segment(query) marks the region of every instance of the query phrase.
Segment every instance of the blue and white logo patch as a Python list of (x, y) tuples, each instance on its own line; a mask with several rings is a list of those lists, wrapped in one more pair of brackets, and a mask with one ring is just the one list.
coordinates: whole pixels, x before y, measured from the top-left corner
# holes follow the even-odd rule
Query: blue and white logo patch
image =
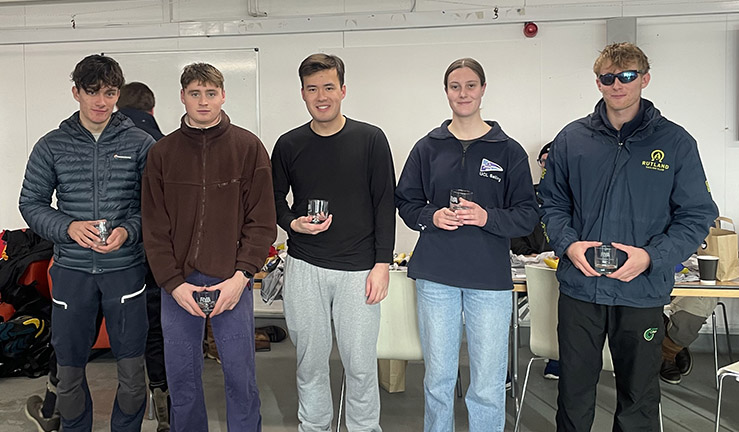
[(479, 175), (496, 181), (500, 183), (502, 180), (500, 176), (493, 173), (501, 173), (505, 170), (498, 164), (494, 162), (487, 159), (483, 158), (481, 163)]
[(498, 164), (492, 161), (491, 161), (484, 158), (483, 157), (481, 165), (480, 170), (481, 173), (486, 172), (502, 172), (504, 171), (502, 167)]

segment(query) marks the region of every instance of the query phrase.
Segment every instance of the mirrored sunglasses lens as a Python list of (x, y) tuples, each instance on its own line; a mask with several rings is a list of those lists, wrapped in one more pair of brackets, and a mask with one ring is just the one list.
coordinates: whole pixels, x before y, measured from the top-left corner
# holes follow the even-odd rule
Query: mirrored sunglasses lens
[(624, 71), (617, 75), (618, 78), (621, 83), (628, 83), (634, 81), (637, 77), (638, 76), (638, 72), (632, 71)]
[(603, 74), (599, 76), (599, 79), (602, 84), (606, 86), (609, 86), (613, 84), (617, 76), (611, 73), (607, 73), (609, 74)]

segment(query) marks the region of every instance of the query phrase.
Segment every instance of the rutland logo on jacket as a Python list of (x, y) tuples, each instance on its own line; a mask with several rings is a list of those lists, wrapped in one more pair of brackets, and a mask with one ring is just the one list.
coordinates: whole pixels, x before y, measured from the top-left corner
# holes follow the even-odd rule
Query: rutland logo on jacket
[(483, 177), (489, 178), (501, 182), (502, 179), (495, 173), (504, 171), (502, 167), (498, 164), (485, 158), (483, 158), (481, 163), (479, 175)]
[(663, 151), (658, 149), (652, 151), (650, 155), (652, 161), (642, 161), (642, 166), (648, 169), (663, 172), (669, 169), (670, 167), (669, 165), (663, 162), (665, 155)]

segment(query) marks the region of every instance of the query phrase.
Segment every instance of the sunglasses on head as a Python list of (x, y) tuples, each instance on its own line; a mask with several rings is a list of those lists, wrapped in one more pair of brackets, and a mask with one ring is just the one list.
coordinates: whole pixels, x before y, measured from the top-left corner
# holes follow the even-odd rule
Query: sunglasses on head
[(604, 74), (599, 75), (598, 78), (601, 83), (606, 86), (609, 86), (614, 84), (616, 77), (623, 84), (629, 83), (635, 80), (642, 71), (634, 70), (627, 70), (621, 72), (617, 74), (610, 73)]

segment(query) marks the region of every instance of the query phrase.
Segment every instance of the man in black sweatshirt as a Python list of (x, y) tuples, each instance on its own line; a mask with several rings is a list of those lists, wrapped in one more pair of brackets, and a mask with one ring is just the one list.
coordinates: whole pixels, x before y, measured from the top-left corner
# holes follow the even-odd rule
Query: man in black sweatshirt
[[(299, 431), (329, 430), (333, 413), (329, 376), (328, 358), (332, 347), (331, 319), (336, 329), (337, 342), (346, 373), (347, 393), (346, 423), (349, 430), (380, 431), (379, 421), (380, 405), (377, 379), (376, 348), (380, 315), (379, 302), (386, 297), (395, 236), (394, 171), (391, 152), (385, 135), (378, 127), (343, 117), (340, 104), (346, 93), (343, 62), (336, 56), (314, 53), (300, 64), (301, 95), (313, 120), (279, 137), (272, 154), (273, 178), (278, 223), (288, 234), (288, 258), (286, 262), (283, 297), (287, 326), (297, 350), (297, 382), (299, 398)], [(330, 216), (318, 224), (308, 215), (308, 201), (313, 199), (328, 200)], [(285, 197), (292, 188), (293, 204), (289, 206)]]

